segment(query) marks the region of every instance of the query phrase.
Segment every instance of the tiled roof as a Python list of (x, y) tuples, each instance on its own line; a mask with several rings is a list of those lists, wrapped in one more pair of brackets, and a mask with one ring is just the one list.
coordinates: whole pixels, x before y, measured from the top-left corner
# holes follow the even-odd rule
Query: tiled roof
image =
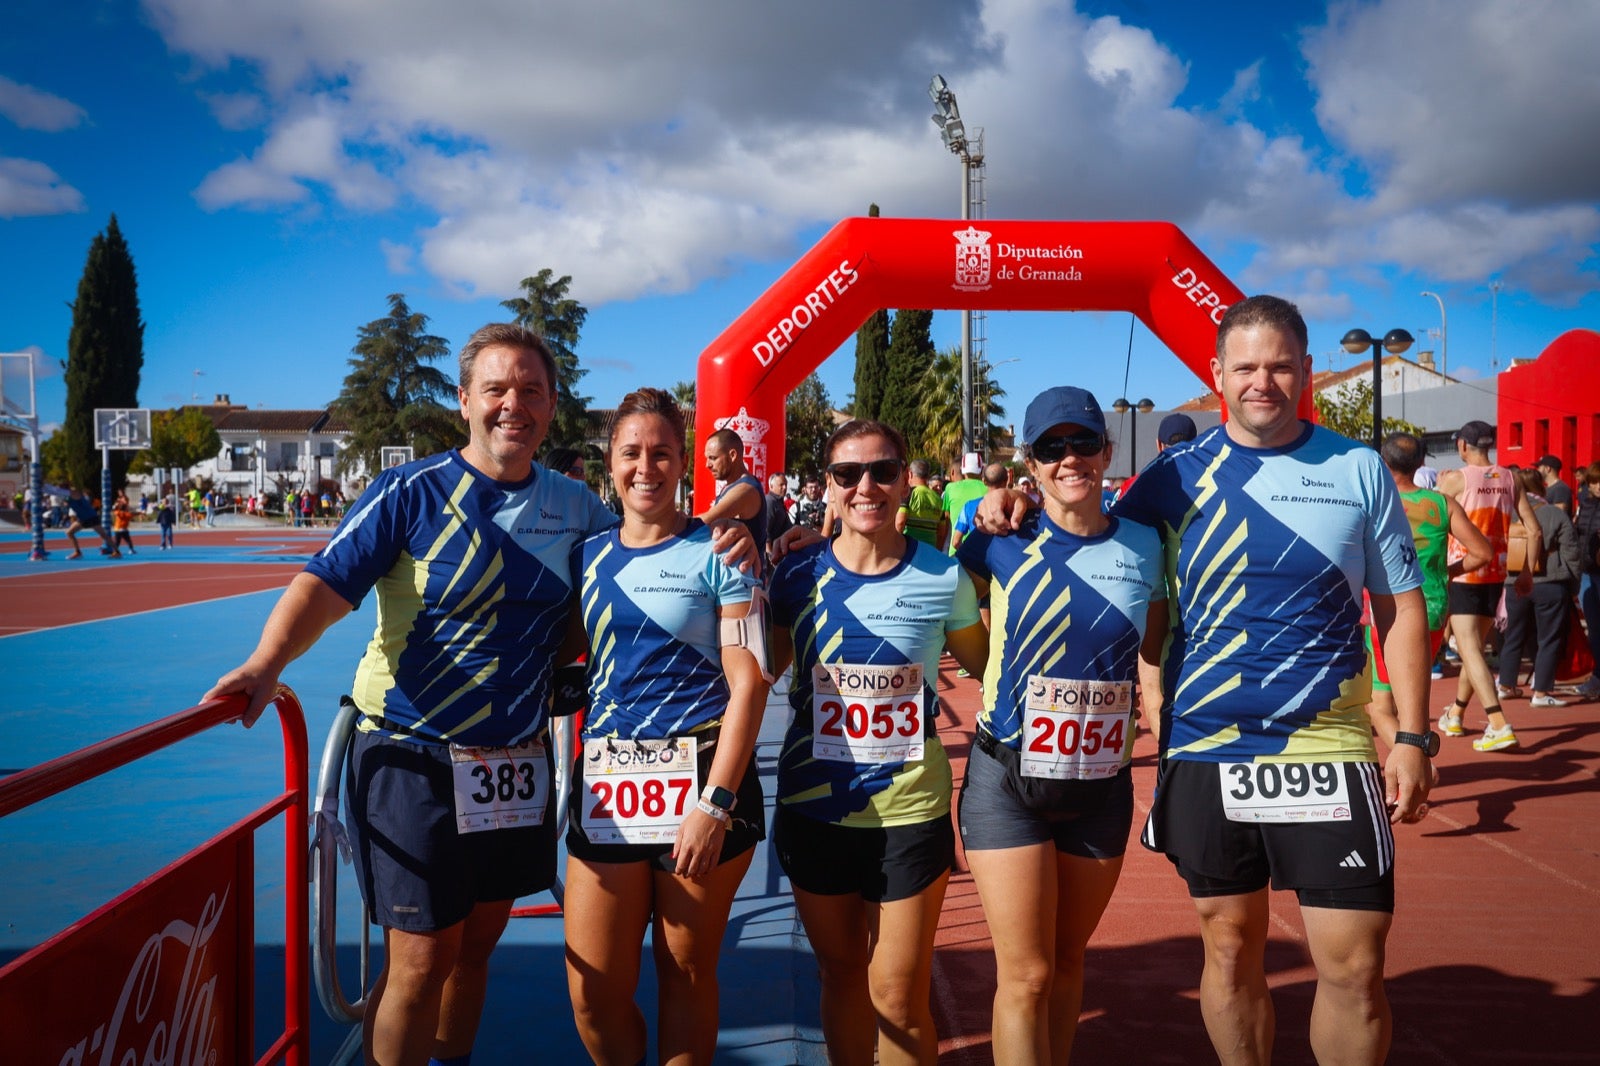
[(331, 420), (328, 410), (264, 410), (232, 409), (219, 418), (212, 418), (218, 432), (241, 432), (303, 434), (327, 431), (326, 427)]

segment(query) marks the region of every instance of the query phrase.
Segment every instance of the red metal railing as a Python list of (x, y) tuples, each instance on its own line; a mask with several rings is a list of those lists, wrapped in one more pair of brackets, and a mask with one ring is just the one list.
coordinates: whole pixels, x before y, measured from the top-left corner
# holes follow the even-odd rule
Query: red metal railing
[[(309, 975), (307, 737), (301, 704), (290, 689), (280, 685), (275, 697), (284, 743), (284, 791), (243, 819), (0, 970), (0, 1032), (8, 1033), (6, 1060), (62, 1062), (119, 1061), (143, 1040), (145, 1062), (245, 1062), (254, 1051), (253, 832), (281, 813), (285, 816), (285, 1028), (256, 1062), (309, 1066)], [(207, 702), (0, 780), (0, 818), (214, 727), (241, 719), (246, 699), (240, 696)]]

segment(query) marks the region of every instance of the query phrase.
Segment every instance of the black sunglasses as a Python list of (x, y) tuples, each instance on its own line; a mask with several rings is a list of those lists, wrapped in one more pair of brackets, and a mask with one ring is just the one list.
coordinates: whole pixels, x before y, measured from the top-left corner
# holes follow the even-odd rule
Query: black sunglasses
[(1043, 435), (1030, 446), (1030, 457), (1045, 463), (1057, 462), (1064, 458), (1069, 449), (1076, 455), (1086, 458), (1102, 454), (1106, 444), (1105, 436), (1089, 431), (1071, 435)]
[(833, 463), (826, 467), (826, 472), (836, 485), (842, 488), (852, 488), (858, 484), (864, 473), (870, 473), (873, 481), (880, 486), (890, 484), (897, 480), (905, 466), (904, 461), (896, 458), (888, 458), (867, 463), (857, 462), (845, 462)]

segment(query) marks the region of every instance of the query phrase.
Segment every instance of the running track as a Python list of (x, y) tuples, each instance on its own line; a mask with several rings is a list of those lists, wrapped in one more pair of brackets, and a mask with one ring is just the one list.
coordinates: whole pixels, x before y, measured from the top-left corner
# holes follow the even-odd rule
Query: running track
[[(1600, 1011), (1600, 731), (1595, 703), (1535, 712), (1523, 699), (1505, 706), (1524, 745), (1519, 751), (1480, 756), (1466, 739), (1447, 740), (1438, 762), (1442, 780), (1423, 823), (1399, 828), (1398, 914), (1389, 942), (1388, 987), (1396, 1025), (1391, 1061), (1398, 1063), (1600, 1063), (1594, 1020)], [(156, 615), (166, 620), (207, 602), (238, 620), (234, 632), (209, 635), (225, 646), (217, 661), (230, 665), (247, 653), (273, 597), (249, 594), (282, 587), (326, 535), (279, 529), (181, 532), (176, 552), (141, 551), (135, 559), (66, 561), (60, 534), (50, 537), (51, 561), (27, 563), (25, 538), (0, 535), (0, 672), (9, 678), (28, 665), (10, 653), (19, 642), (77, 642), (87, 665), (95, 652), (93, 619), (118, 618), (117, 635), (135, 640)], [(1078, 1062), (1186, 1063), (1212, 1060), (1195, 997), (1201, 954), (1191, 905), (1167, 863), (1132, 842), (1117, 892), (1089, 950), (1084, 1012), (1074, 1056)], [(798, 931), (775, 866), (746, 880), (754, 901), (735, 920), (742, 937), (723, 962), (724, 1027), (756, 1034), (720, 1045), (719, 1062), (822, 1061), (815, 1034), (814, 975), (793, 957)], [(934, 998), (944, 1064), (991, 1062), (987, 1029), (994, 970), (987, 929), (970, 876), (958, 871), (946, 901), (935, 960)], [(533, 934), (509, 936), (498, 958), (483, 1048), (526, 1049), (530, 1026), (547, 1049), (552, 1026), (570, 1026), (550, 940), (555, 923), (546, 921)], [(1287, 895), (1275, 893), (1268, 969), (1278, 1011), (1277, 1062), (1311, 1062), (1305, 1040), (1314, 980), (1296, 907)], [(942, 731), (960, 780), (971, 735), (977, 685), (945, 669), (939, 678), (948, 711)], [(1136, 748), (1136, 832), (1154, 782), (1153, 744), (1142, 736)], [(202, 690), (217, 671), (209, 660), (184, 677), (188, 691)], [(1454, 680), (1434, 683), (1435, 709), (1454, 696)], [(163, 715), (187, 705), (174, 699), (159, 703)], [(365, 637), (353, 618), (349, 644)], [(285, 678), (305, 695), (306, 681), (291, 675)], [(356, 652), (340, 651), (348, 673)]]

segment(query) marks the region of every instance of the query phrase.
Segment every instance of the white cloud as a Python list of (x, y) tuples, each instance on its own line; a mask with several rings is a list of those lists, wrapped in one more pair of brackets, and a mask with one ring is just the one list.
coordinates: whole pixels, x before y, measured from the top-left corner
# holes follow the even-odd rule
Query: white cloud
[(414, 265), (415, 253), (413, 248), (409, 245), (380, 238), (379, 245), (389, 272), (396, 275), (408, 275), (414, 273)]
[(0, 74), (0, 113), (20, 128), (52, 132), (58, 132), (76, 127), (87, 120), (86, 112), (79, 106), (59, 96), (19, 83)]
[(82, 193), (62, 180), (49, 166), (36, 161), (16, 158), (0, 157), (0, 218), (15, 218), (78, 213), (87, 209)]
[[(932, 130), (924, 87), (935, 70), (948, 76), (970, 130), (985, 129), (992, 217), (1167, 218), (1224, 247), (1256, 251), (1246, 279), (1341, 314), (1347, 284), (1392, 266), (1449, 279), (1505, 274), (1545, 300), (1569, 301), (1591, 286), (1600, 184), (1600, 81), (1588, 52), (1600, 34), (1600, 6), (1550, 0), (1514, 11), (1497, 0), (1395, 0), (1339, 5), (1302, 39), (1320, 130), (1296, 126), (1264, 89), (1263, 60), (1245, 56), (1215, 100), (1191, 100), (1191, 69), (1214, 58), (1179, 55), (1136, 17), (1084, 17), (1066, 0), (823, 0), (803, 5), (740, 4), (716, 0), (641, 5), (620, 0), (548, 0), (534, 13), (518, 0), (485, 0), (459, 5), (392, 0), (378, 19), (362, 0), (239, 0), (222, 11), (210, 0), (146, 0), (168, 46), (217, 69), (254, 71), (260, 95), (210, 104), (229, 129), (257, 120), (265, 132), (255, 151), (208, 174), (196, 194), (206, 207), (276, 208), (330, 200), (352, 211), (382, 211), (400, 203), (423, 213), (414, 260), (456, 293), (507, 295), (521, 276), (548, 264), (574, 277), (574, 294), (589, 304), (686, 290), (744, 260), (792, 253), (796, 232), (881, 204), (886, 215), (953, 215), (959, 170)], [(398, 246), (382, 248), (392, 265), (406, 265)]]

